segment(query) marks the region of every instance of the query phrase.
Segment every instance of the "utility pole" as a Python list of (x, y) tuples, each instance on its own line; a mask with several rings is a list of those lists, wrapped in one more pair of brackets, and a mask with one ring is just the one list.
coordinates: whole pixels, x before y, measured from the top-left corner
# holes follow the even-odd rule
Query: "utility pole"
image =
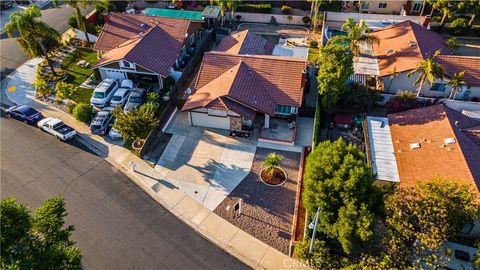
[(316, 238), (316, 233), (319, 220), (320, 214), (320, 208), (319, 206), (316, 213), (314, 225), (313, 232), (310, 245), (309, 252), (310, 254), (313, 251), (315, 238)]

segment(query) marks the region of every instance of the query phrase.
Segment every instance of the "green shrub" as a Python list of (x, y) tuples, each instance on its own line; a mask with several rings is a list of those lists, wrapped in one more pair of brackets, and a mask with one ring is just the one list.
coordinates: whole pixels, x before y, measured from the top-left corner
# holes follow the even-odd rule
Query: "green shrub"
[(78, 103), (73, 110), (73, 114), (74, 118), (80, 121), (85, 123), (91, 120), (93, 107), (89, 104), (85, 103)]
[(170, 90), (171, 90), (171, 88), (175, 83), (175, 81), (173, 77), (171, 76), (169, 76), (165, 78), (163, 86), (164, 91), (166, 92)]
[(447, 47), (452, 50), (459, 48), (460, 45), (459, 45), (456, 37), (452, 37), (448, 39), (447, 43)]
[(147, 94), (147, 102), (152, 102), (154, 103), (159, 101), (160, 97), (158, 93), (154, 92), (151, 92)]
[[(75, 15), (72, 14), (67, 20), (67, 24), (72, 28), (74, 28), (78, 29), (78, 25)], [(86, 18), (85, 15), (84, 17), (83, 15), (82, 17), (85, 22)]]
[(72, 114), (74, 109), (76, 105), (76, 103), (72, 101), (68, 101), (66, 105), (66, 111), (71, 114)]
[(60, 82), (55, 85), (56, 96), (56, 100), (58, 101), (62, 101), (63, 99), (70, 98), (74, 91), (74, 86), (71, 84), (64, 82)]
[(282, 13), (286, 14), (290, 14), (292, 10), (292, 8), (286, 5), (282, 5), (281, 9)]
[(302, 16), (302, 21), (305, 25), (306, 28), (308, 24), (308, 23), (312, 22), (311, 21), (310, 17), (306, 16), (304, 16), (303, 18)]
[(309, 47), (312, 48), (318, 48), (318, 42), (314, 40), (312, 40), (311, 42), (310, 40)]
[(442, 18), (442, 16), (433, 16), (431, 20), (433, 22), (439, 22), (437, 23), (441, 22)]
[(321, 99), (319, 96), (317, 99), (317, 104), (315, 112), (314, 132), (313, 139), (314, 146), (315, 146), (320, 143), (321, 139)]
[(37, 79), (34, 82), (34, 84), (36, 88), (36, 92), (37, 96), (47, 96), (51, 95), (52, 91), (52, 89), (47, 83), (44, 79), (40, 78), (37, 75)]
[(262, 13), (270, 13), (272, 7), (271, 4), (241, 4), (237, 7), (237, 11), (239, 12), (243, 12)]
[(463, 18), (459, 18), (457, 19), (456, 19), (448, 25), (447, 32), (448, 32), (452, 35), (456, 36), (460, 36), (464, 35), (468, 32), (469, 28), (467, 19)]

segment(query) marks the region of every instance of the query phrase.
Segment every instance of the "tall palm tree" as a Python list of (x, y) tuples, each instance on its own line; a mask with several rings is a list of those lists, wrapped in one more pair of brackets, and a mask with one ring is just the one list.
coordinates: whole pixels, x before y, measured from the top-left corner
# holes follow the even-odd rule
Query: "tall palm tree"
[(360, 56), (360, 46), (359, 48), (360, 43), (374, 43), (379, 44), (380, 40), (376, 36), (368, 34), (369, 28), (366, 24), (364, 20), (362, 20), (358, 23), (352, 18), (348, 18), (341, 28), (342, 31), (347, 31), (347, 36), (336, 36), (329, 41), (332, 42), (336, 40), (345, 41), (349, 44), (349, 48), (351, 52), (354, 56)]
[(22, 49), (31, 57), (44, 56), (52, 71), (52, 74), (56, 76), (51, 60), (47, 51), (59, 44), (61, 37), (57, 31), (47, 24), (39, 20), (42, 14), (40, 8), (34, 5), (30, 5), (24, 12), (15, 12), (11, 14), (9, 20), (6, 24), (3, 31), (8, 34), (9, 38), (13, 38), (15, 33), (17, 32), (21, 35), (16, 39)]
[(453, 74), (453, 75), (449, 82), (448, 83), (451, 87), (451, 91), (449, 97), (449, 99), (455, 99), (457, 94), (460, 90), (465, 84), (464, 77), (463, 79), (465, 71), (461, 71), (461, 72)]
[(224, 26), (225, 8), (226, 10), (227, 4), (227, 0), (215, 0), (216, 5), (219, 6), (220, 10), (221, 20), (221, 25)]
[(406, 77), (410, 77), (415, 74), (418, 74), (418, 79), (414, 82), (413, 86), (419, 86), (417, 92), (417, 97), (419, 97), (423, 86), (427, 80), (431, 86), (436, 79), (443, 79), (444, 70), (443, 66), (439, 65), (440, 64), (435, 63), (434, 59), (440, 54), (440, 50), (437, 50), (433, 56), (424, 60), (418, 64), (416, 68), (408, 73)]
[(389, 71), (390, 79), (389, 85), (386, 92), (389, 92), (389, 90), (393, 82), (393, 80), (400, 74), (397, 70), (395, 65), (393, 69)]
[(235, 13), (236, 9), (240, 3), (241, 0), (226, 0), (226, 5), (230, 12), (231, 20), (234, 21), (235, 19)]
[(90, 40), (87, 32), (85, 19), (84, 18), (81, 12), (80, 8), (85, 8), (94, 2), (86, 0), (52, 0), (52, 3), (56, 6), (58, 6), (60, 2), (67, 5), (69, 7), (73, 9), (74, 11), (73, 15), (75, 16), (79, 30), (83, 32), (86, 38), (87, 44), (90, 44)]

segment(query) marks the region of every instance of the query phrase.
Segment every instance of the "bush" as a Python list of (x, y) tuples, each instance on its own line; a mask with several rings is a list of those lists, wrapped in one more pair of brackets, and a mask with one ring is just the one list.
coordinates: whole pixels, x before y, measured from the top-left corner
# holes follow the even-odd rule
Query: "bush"
[(417, 99), (416, 94), (408, 91), (402, 91), (393, 98), (386, 102), (385, 106), (387, 110), (388, 113), (394, 113), (417, 108), (424, 107), (432, 105), (433, 102), (430, 100), (421, 100)]
[(309, 254), (310, 242), (312, 240), (307, 238), (301, 242), (296, 243), (294, 252), (296, 257), (302, 260), (306, 260), (312, 266), (318, 269), (339, 269), (347, 264), (346, 260), (342, 260), (339, 256), (334, 254), (327, 246), (325, 242), (317, 239), (314, 242), (314, 246), (311, 254), (310, 252)]
[(74, 91), (74, 86), (71, 84), (64, 82), (60, 82), (55, 85), (56, 96), (56, 100), (58, 101), (62, 101), (63, 99), (70, 98)]
[(320, 143), (321, 137), (321, 97), (318, 97), (317, 100), (317, 104), (315, 112), (315, 117), (313, 141), (314, 145), (315, 146)]
[(268, 24), (274, 25), (278, 25), (278, 23), (275, 17), (273, 16), (271, 16), (270, 23)]
[(84, 103), (78, 103), (73, 110), (73, 115), (75, 119), (80, 121), (86, 123), (90, 120), (92, 116), (92, 112), (93, 108), (90, 104)]
[(36, 94), (39, 96), (47, 96), (51, 95), (52, 91), (51, 87), (49, 86), (48, 85), (44, 79), (40, 78), (37, 75), (37, 79), (34, 82), (34, 84), (36, 88)]
[[(72, 14), (67, 20), (67, 24), (72, 28), (78, 29), (78, 25), (75, 15)], [(83, 15), (82, 17), (85, 22), (86, 18), (85, 15), (84, 17)]]
[(459, 18), (457, 19), (456, 19), (448, 25), (447, 32), (448, 32), (452, 35), (456, 36), (460, 36), (464, 35), (468, 32), (469, 28), (467, 19), (463, 18)]
[(310, 17), (306, 16), (304, 16), (303, 18), (302, 16), (302, 20), (305, 25), (305, 27), (307, 27), (308, 23), (312, 22), (311, 21)]
[(282, 13), (286, 14), (290, 14), (292, 10), (292, 8), (286, 5), (282, 5), (281, 9)]
[(159, 124), (159, 121), (156, 117), (156, 110), (155, 106), (144, 104), (138, 110), (134, 110), (127, 113), (121, 112), (115, 113), (116, 119), (114, 127), (123, 137), (127, 139), (131, 139), (135, 141), (146, 138), (153, 128)]
[(311, 42), (310, 40), (309, 47), (312, 48), (318, 48), (318, 42), (314, 40), (312, 40)]
[(339, 98), (339, 102), (342, 107), (351, 109), (357, 112), (366, 112), (371, 109), (375, 106), (377, 102), (383, 100), (383, 98), (378, 91), (371, 90), (360, 84), (356, 83), (350, 83), (343, 92)]
[(432, 22), (436, 22), (440, 23), (442, 19), (442, 16), (440, 16), (436, 15), (438, 16), (433, 16), (431, 19)]
[(68, 101), (66, 105), (66, 111), (71, 114), (72, 114), (74, 109), (76, 105), (76, 103), (72, 101)]
[(451, 50), (453, 50), (459, 48), (459, 45), (456, 37), (452, 37), (447, 40), (447, 47)]
[(151, 93), (148, 93), (146, 98), (147, 102), (151, 102), (154, 103), (159, 101), (160, 97), (158, 93), (154, 92), (149, 92)]
[(175, 83), (175, 81), (173, 77), (171, 76), (167, 76), (169, 77), (166, 77), (163, 84), (163, 88), (165, 92), (168, 92)]
[(270, 13), (272, 7), (271, 4), (241, 4), (237, 7), (237, 11), (239, 12), (243, 12), (262, 13)]

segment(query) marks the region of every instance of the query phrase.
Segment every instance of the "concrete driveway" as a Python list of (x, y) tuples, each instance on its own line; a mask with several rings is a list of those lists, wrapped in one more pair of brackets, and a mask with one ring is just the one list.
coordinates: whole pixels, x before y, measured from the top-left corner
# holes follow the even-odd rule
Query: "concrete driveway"
[(170, 181), (183, 191), (212, 211), (225, 199), (228, 195), (248, 174), (251, 168), (256, 149), (257, 137), (253, 135), (252, 139), (235, 139), (228, 136), (228, 131), (215, 129), (211, 129), (189, 126), (186, 112), (177, 112), (173, 119), (165, 131), (174, 134), (155, 167), (166, 180)]

